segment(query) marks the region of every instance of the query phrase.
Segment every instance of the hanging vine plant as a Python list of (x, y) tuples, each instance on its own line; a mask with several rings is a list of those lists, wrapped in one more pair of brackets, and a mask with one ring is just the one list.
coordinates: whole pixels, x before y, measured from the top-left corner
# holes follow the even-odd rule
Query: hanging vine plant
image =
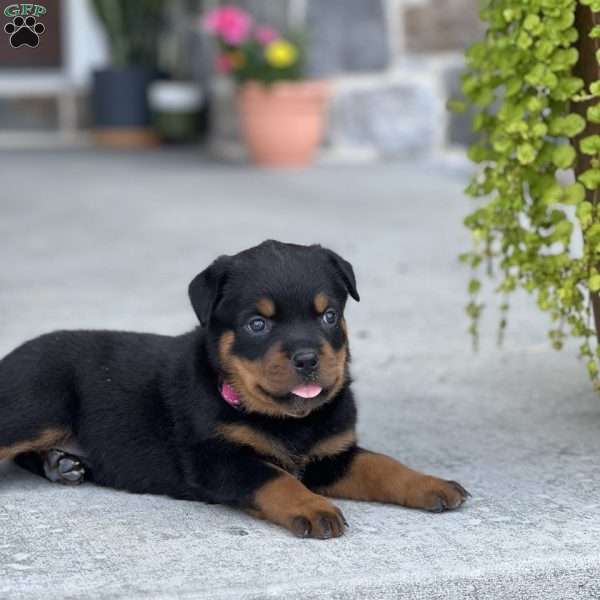
[[(580, 355), (585, 358), (590, 378), (598, 381), (600, 352), (596, 337), (600, 331), (600, 207), (597, 202), (600, 185), (600, 49), (600, 0), (483, 0), (480, 17), (488, 24), (484, 39), (470, 47), (466, 54), (467, 68), (462, 81), (462, 91), (475, 112), (473, 127), (479, 138), (469, 149), (469, 158), (480, 167), (466, 190), (470, 196), (486, 198), (464, 221), (472, 234), (473, 248), (460, 257), (474, 271), (469, 284), (470, 301), (467, 307), (473, 338), (477, 342), (479, 320), (483, 307), (480, 297), (482, 268), (497, 275), (497, 291), (502, 294), (500, 336), (505, 328), (509, 294), (521, 287), (533, 295), (540, 309), (548, 312), (551, 320), (550, 341), (559, 350), (568, 334), (580, 339)], [(464, 103), (454, 102), (454, 110), (465, 109)]]

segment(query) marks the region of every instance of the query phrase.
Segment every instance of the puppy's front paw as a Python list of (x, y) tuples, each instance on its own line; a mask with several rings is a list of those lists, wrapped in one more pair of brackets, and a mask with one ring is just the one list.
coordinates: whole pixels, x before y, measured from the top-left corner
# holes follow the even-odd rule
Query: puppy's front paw
[(437, 513), (457, 508), (462, 505), (471, 494), (461, 485), (454, 481), (449, 481), (430, 476), (422, 476), (416, 483), (411, 495), (411, 506), (415, 508), (420, 508), (428, 511)]
[(47, 478), (51, 481), (61, 483), (65, 485), (77, 485), (83, 482), (85, 473), (85, 469), (78, 457), (67, 453), (58, 449), (51, 449), (46, 453), (44, 463), (44, 471)]
[(340, 509), (325, 499), (318, 496), (316, 499), (308, 504), (297, 509), (289, 516), (288, 527), (297, 537), (309, 537), (321, 539), (327, 539), (342, 536), (347, 522)]

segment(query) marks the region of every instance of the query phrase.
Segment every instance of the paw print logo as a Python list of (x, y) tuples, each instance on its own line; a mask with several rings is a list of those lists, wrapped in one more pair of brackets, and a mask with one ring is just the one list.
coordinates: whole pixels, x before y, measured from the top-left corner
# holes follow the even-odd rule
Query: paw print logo
[(11, 46), (15, 48), (25, 45), (34, 48), (38, 46), (39, 42), (39, 36), (44, 33), (45, 29), (44, 25), (36, 21), (35, 17), (31, 16), (24, 18), (20, 16), (16, 16), (12, 22), (5, 24), (4, 31), (11, 36), (10, 41)]

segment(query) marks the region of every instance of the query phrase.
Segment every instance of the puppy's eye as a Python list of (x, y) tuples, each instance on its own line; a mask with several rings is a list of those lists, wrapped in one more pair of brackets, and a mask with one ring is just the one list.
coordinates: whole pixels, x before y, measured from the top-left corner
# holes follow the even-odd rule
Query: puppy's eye
[(338, 314), (335, 309), (329, 308), (323, 313), (322, 318), (323, 323), (328, 326), (333, 326), (337, 323), (338, 319)]
[(249, 332), (253, 334), (257, 334), (266, 333), (270, 328), (270, 323), (265, 319), (261, 317), (253, 317), (246, 323), (246, 328)]

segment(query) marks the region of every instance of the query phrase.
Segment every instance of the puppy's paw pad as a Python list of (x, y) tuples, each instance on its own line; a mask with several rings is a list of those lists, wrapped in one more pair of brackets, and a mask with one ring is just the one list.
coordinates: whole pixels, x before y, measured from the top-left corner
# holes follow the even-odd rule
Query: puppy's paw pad
[(291, 522), (290, 529), (296, 536), (304, 538), (310, 537), (320, 539), (328, 539), (342, 536), (345, 528), (348, 524), (340, 509), (333, 505), (325, 501), (322, 505), (303, 511), (303, 514), (296, 515), (291, 518)]
[(58, 449), (53, 449), (47, 452), (44, 463), (44, 471), (47, 478), (51, 481), (68, 485), (77, 485), (83, 482), (85, 474), (85, 469), (82, 463), (78, 457), (64, 452)]

